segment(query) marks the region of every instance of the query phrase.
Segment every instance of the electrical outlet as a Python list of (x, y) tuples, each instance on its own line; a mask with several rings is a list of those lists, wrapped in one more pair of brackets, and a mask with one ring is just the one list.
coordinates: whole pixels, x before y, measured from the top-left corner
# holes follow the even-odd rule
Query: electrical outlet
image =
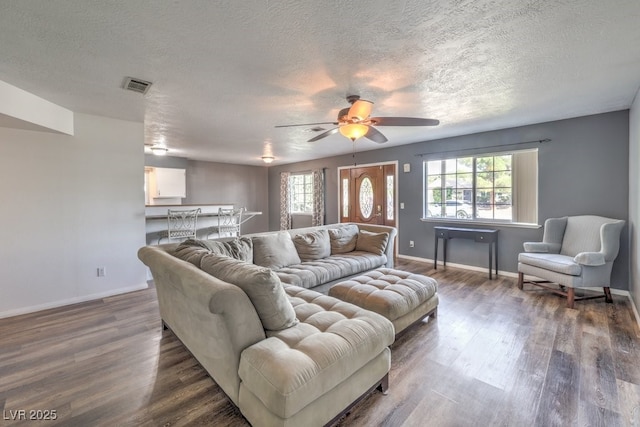
[(106, 275), (106, 268), (104, 267), (98, 267), (97, 270), (97, 277), (105, 277)]
[(409, 242), (409, 247), (412, 248), (415, 246), (414, 242), (415, 241), (411, 240)]

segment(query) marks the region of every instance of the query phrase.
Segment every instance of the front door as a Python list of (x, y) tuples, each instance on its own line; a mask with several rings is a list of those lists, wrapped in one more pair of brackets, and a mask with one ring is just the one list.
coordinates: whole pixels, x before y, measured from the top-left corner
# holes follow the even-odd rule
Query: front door
[(340, 222), (353, 222), (396, 226), (395, 199), (395, 164), (383, 165), (345, 169), (340, 170)]

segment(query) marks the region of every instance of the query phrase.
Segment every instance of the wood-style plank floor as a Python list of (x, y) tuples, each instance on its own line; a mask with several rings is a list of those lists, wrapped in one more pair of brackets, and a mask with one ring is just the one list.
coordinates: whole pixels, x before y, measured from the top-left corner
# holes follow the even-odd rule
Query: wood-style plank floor
[[(640, 426), (640, 332), (627, 298), (614, 295), (614, 304), (606, 304), (603, 299), (578, 302), (575, 309), (566, 309), (562, 298), (532, 287), (517, 290), (515, 278), (488, 279), (487, 274), (451, 268), (432, 270), (431, 264), (400, 260), (395, 267), (432, 276), (438, 280), (440, 300), (438, 319), (428, 320), (408, 330), (393, 344), (389, 395), (376, 391), (362, 401), (338, 424), (350, 426)], [(81, 304), (0, 320), (0, 425), (79, 426), (175, 426), (191, 425), (248, 426), (238, 411), (170, 331), (162, 331), (154, 288), (149, 289)], [(55, 411), (57, 419), (48, 421), (20, 420), (23, 409), (26, 416), (47, 414), (28, 411)]]

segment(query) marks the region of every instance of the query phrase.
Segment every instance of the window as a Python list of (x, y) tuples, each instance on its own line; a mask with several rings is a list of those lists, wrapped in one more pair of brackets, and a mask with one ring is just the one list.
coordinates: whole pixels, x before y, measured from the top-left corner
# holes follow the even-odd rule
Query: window
[(291, 213), (313, 213), (313, 173), (306, 173), (304, 174), (292, 174), (290, 177), (291, 199)]
[(461, 220), (530, 223), (537, 223), (537, 150), (524, 150), (515, 152), (477, 155), (438, 160), (429, 160), (424, 162), (425, 178), (424, 216), (430, 218), (455, 218)]

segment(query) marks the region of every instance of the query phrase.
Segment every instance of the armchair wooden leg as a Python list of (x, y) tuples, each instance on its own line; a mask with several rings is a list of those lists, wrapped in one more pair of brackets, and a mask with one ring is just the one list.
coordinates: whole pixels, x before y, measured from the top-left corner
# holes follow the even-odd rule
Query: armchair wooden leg
[(610, 289), (611, 288), (607, 287), (602, 288), (604, 289), (605, 299), (606, 303), (613, 303), (612, 297), (611, 294)]
[(567, 294), (567, 307), (573, 309), (574, 307), (575, 293), (575, 289), (571, 287), (571, 288), (568, 289)]
[(518, 275), (518, 283), (517, 285), (520, 290), (524, 289), (523, 288), (523, 278), (524, 274), (521, 272), (519, 272)]

